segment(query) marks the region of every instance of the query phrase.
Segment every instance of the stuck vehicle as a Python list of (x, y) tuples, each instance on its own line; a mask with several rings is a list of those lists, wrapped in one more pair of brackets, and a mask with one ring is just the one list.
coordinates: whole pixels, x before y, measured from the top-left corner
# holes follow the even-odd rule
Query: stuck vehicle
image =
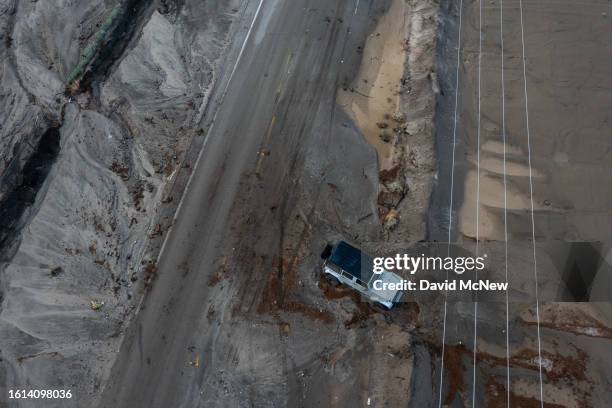
[[(386, 271), (376, 275), (373, 271), (373, 259), (358, 249), (341, 240), (336, 246), (328, 247), (324, 255), (323, 274), (329, 280), (338, 282), (348, 286), (359, 292), (370, 300), (383, 306), (387, 309), (391, 309), (395, 303), (399, 301), (402, 295), (402, 290), (378, 290), (374, 289), (374, 281), (380, 281), (383, 283), (393, 283), (398, 284), (402, 282), (402, 278), (396, 274)], [(379, 284), (379, 287), (384, 286)], [(383, 285), (387, 287), (390, 285)]]

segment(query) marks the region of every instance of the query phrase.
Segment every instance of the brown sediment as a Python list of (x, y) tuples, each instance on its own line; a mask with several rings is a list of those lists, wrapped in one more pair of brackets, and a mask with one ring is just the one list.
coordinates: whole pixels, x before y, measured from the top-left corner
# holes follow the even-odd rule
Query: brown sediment
[[(576, 356), (567, 356), (545, 352), (541, 353), (543, 363), (542, 368), (546, 378), (553, 383), (566, 384), (570, 382), (579, 382), (584, 383), (589, 381), (586, 375), (586, 368), (588, 356), (584, 351), (576, 349)], [(464, 360), (471, 360), (473, 351), (468, 349), (465, 345), (445, 345), (445, 366), (447, 371), (448, 385), (448, 391), (444, 402), (449, 405), (457, 395), (465, 391), (464, 370)], [(511, 368), (521, 368), (536, 372), (539, 371), (538, 352), (527, 348), (523, 348), (511, 356), (509, 362)], [(478, 358), (480, 362), (485, 363), (490, 367), (505, 367), (507, 363), (505, 358), (478, 351)], [(518, 403), (524, 402), (526, 407), (531, 407), (531, 398), (516, 395), (510, 396), (516, 403), (511, 406), (524, 406)], [(506, 396), (505, 389), (502, 396), (498, 396), (500, 390), (489, 390), (492, 395), (493, 401), (503, 399), (504, 407), (506, 403)], [(588, 400), (588, 395), (584, 394), (579, 397), (584, 401)], [(545, 403), (545, 406), (554, 407), (559, 405)], [(433, 349), (440, 353), (440, 346)], [(495, 381), (489, 378), (489, 385)], [(539, 406), (540, 402), (534, 399), (535, 403)], [(490, 406), (498, 406), (491, 402)]]
[[(543, 361), (542, 368), (546, 375), (546, 377), (554, 382), (571, 380), (582, 381), (586, 381), (586, 365), (588, 356), (583, 350), (577, 350), (577, 356), (565, 356), (542, 351), (541, 356)], [(510, 365), (516, 367), (520, 367), (532, 370), (539, 370), (539, 363), (538, 365), (539, 356), (537, 351), (529, 349), (522, 349), (510, 358)], [(497, 364), (506, 363), (505, 359), (495, 358)], [(490, 361), (495, 359), (491, 356), (486, 356)]]
[[(573, 380), (578, 381), (587, 381), (586, 372), (587, 354), (580, 350), (576, 350), (576, 356), (568, 356), (542, 351), (541, 353), (543, 374), (553, 382)], [(526, 348), (523, 348), (512, 354), (510, 358), (510, 367), (519, 368), (535, 371), (539, 371), (539, 356), (538, 351)], [(504, 366), (508, 363), (505, 358), (496, 356), (479, 351), (478, 355), (481, 360), (486, 362), (492, 366)]]
[[(508, 406), (508, 395), (506, 387), (496, 381), (490, 377), (486, 384), (487, 406), (491, 408), (504, 408)], [(532, 408), (541, 408), (542, 406), (541, 402), (534, 398), (517, 395), (510, 390), (509, 402), (511, 407)], [(544, 402), (542, 407), (549, 408), (566, 408), (565, 406), (551, 403)]]
[(374, 312), (374, 311), (367, 302), (363, 302), (360, 294), (353, 289), (342, 285), (332, 286), (322, 275), (319, 282), (319, 286), (322, 290), (326, 298), (330, 300), (335, 300), (347, 297), (353, 300), (353, 301), (357, 307), (357, 309), (349, 319), (344, 322), (345, 327), (349, 328), (357, 324), (361, 324), (368, 320), (368, 319)]
[[(612, 328), (609, 327), (596, 317), (591, 315), (586, 309), (588, 306), (573, 304), (557, 303), (543, 306), (540, 315), (540, 327), (567, 332), (577, 335), (599, 338), (605, 338), (612, 339)], [(523, 314), (520, 319), (523, 323), (529, 325), (536, 325), (536, 320), (534, 315), (530, 316)]]
[[(329, 311), (307, 303), (300, 293), (298, 278), (299, 274), (299, 266), (303, 263), (306, 249), (304, 245), (305, 238), (311, 233), (309, 227), (299, 215), (299, 209), (294, 209), (288, 218), (288, 222), (285, 226), (285, 238), (279, 255), (275, 255), (270, 259), (260, 255), (253, 254), (251, 259), (256, 259), (255, 265), (251, 262), (252, 274), (262, 273), (266, 282), (256, 308), (256, 313), (272, 315), (280, 320), (280, 312), (297, 313), (310, 319), (327, 324), (335, 322), (333, 314)], [(260, 221), (252, 214), (248, 214), (244, 217), (243, 225), (249, 229), (257, 229)]]
[(398, 324), (403, 328), (409, 331), (413, 330), (421, 325), (421, 311), (419, 306), (417, 302), (403, 302), (396, 305), (393, 310), (392, 317), (393, 322)]
[(123, 181), (127, 181), (128, 180), (130, 176), (130, 172), (129, 167), (120, 164), (116, 162), (113, 162), (110, 168), (111, 172), (112, 171), (120, 177)]
[(457, 346), (447, 346), (445, 349), (445, 355), (448, 380), (448, 392), (445, 400), (445, 404), (450, 404), (455, 398), (458, 393), (463, 393), (465, 385), (463, 373), (464, 369), (463, 364), (463, 359), (472, 353), (463, 345), (459, 345)]
[[(541, 323), (540, 326), (541, 327), (572, 333), (578, 335), (584, 335), (582, 336), (612, 339), (612, 330), (597, 323), (592, 323), (588, 325), (588, 327), (576, 325), (564, 324), (559, 324)], [(531, 325), (535, 323), (527, 323)]]
[(145, 290), (150, 290), (156, 277), (157, 273), (157, 267), (155, 263), (151, 262), (149, 262), (144, 269), (144, 286)]
[(388, 169), (385, 169), (381, 170), (379, 174), (379, 178), (382, 183), (388, 183), (392, 182), (397, 179), (400, 174), (401, 176), (401, 166), (398, 164)]
[(326, 298), (330, 300), (337, 300), (345, 297), (349, 297), (356, 303), (360, 303), (360, 297), (359, 293), (352, 289), (348, 287), (343, 285), (333, 286), (327, 282), (327, 281), (322, 275), (319, 281), (319, 286), (322, 290)]
[(354, 326), (363, 324), (371, 318), (373, 314), (380, 313), (385, 315), (385, 316), (404, 329), (410, 331), (417, 327), (419, 323), (420, 310), (418, 304), (414, 302), (401, 303), (395, 306), (392, 312), (388, 312), (383, 310), (372, 307), (370, 303), (363, 301), (360, 294), (354, 290), (346, 286), (342, 285), (332, 286), (322, 275), (319, 281), (319, 285), (325, 297), (330, 300), (336, 300), (347, 297), (352, 299), (357, 308), (351, 317), (344, 322), (345, 328), (350, 328)]
[(369, 305), (364, 303), (360, 303), (357, 311), (353, 313), (352, 317), (344, 322), (345, 328), (349, 329), (355, 326), (361, 326), (365, 324), (373, 313), (372, 309)]
[[(444, 403), (446, 405), (450, 404), (455, 398), (457, 394), (461, 394), (464, 390), (465, 385), (463, 373), (464, 369), (463, 362), (464, 357), (471, 356), (472, 352), (463, 345), (445, 345), (444, 353), (446, 376), (448, 380), (448, 389)], [(442, 348), (437, 344), (430, 343), (431, 350), (439, 356), (442, 354)]]

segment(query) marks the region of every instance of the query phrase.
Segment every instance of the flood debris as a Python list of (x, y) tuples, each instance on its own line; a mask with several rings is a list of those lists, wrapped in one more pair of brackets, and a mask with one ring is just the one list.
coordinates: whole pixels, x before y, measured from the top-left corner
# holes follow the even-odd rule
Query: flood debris
[(399, 222), (399, 215), (398, 208), (402, 201), (405, 197), (408, 190), (408, 187), (403, 176), (404, 172), (401, 165), (397, 165), (389, 169), (380, 171), (379, 174), (380, 187), (377, 202), (379, 209), (379, 215), (383, 222), (383, 226), (386, 231), (391, 231), (395, 229)]
[(198, 355), (195, 359), (195, 360), (189, 362), (189, 365), (193, 366), (195, 368), (199, 368), (200, 366), (200, 358)]
[(63, 268), (59, 266), (51, 269), (50, 274), (53, 278), (54, 277), (58, 276), (63, 273)]
[(396, 209), (390, 209), (384, 217), (383, 220), (383, 226), (386, 231), (391, 231), (395, 229), (399, 223), (399, 215)]
[(128, 167), (120, 164), (116, 162), (113, 162), (110, 168), (110, 170), (114, 172), (116, 174), (124, 181), (125, 181), (129, 180), (130, 176)]
[(162, 235), (163, 233), (162, 225), (159, 223), (157, 223), (153, 229), (153, 230), (149, 236), (150, 238), (154, 238)]
[(145, 277), (145, 287), (150, 287), (152, 284), (156, 276), (157, 270), (157, 265), (152, 261), (148, 261), (145, 265), (144, 271)]
[(222, 281), (223, 277), (223, 272), (219, 270), (212, 274), (212, 275), (209, 280), (208, 285), (209, 287), (213, 287), (215, 286)]
[(103, 307), (105, 303), (102, 301), (95, 300), (91, 300), (90, 303), (90, 308), (95, 311), (99, 310)]
[[(609, 324), (604, 323), (604, 319), (596, 310), (588, 304), (568, 303), (560, 303), (549, 305), (543, 305), (541, 309), (540, 327), (544, 327), (552, 330), (566, 332), (581, 336), (612, 339), (612, 329)], [(522, 323), (533, 326), (537, 324), (537, 319), (533, 310), (527, 310), (520, 317)]]
[(395, 111), (397, 112), (394, 112), (391, 118), (396, 122), (399, 123), (403, 123), (405, 120), (405, 115), (404, 113), (400, 111)]

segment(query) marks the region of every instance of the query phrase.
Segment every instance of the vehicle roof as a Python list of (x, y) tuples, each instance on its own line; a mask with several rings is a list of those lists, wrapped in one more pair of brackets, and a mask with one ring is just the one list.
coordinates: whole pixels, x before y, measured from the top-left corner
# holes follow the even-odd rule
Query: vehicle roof
[(362, 281), (367, 283), (373, 274), (373, 259), (358, 249), (343, 241), (340, 241), (333, 249), (329, 258), (328, 261), (331, 262)]

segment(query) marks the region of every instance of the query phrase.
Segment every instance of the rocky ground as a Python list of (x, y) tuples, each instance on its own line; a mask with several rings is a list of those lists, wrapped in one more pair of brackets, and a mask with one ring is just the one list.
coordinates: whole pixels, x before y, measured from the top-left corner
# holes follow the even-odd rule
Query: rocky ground
[(125, 29), (118, 20), (107, 35), (105, 44), (78, 86), (66, 93), (67, 79), (115, 5), (107, 1), (77, 2), (52, 1), (36, 2), (8, 1), (0, 2), (1, 67), (0, 102), (0, 209), (2, 216), (0, 239), (2, 244), (1, 307), (2, 366), (0, 376), (3, 396), (11, 385), (74, 389), (76, 407), (94, 400), (104, 382), (121, 339), (121, 332), (142, 296), (142, 288), (150, 270), (142, 265), (155, 255), (153, 242), (162, 235), (161, 206), (172, 206), (172, 189), (180, 170), (191, 144), (202, 138), (202, 116), (237, 21), (241, 20), (242, 2), (165, 1), (160, 3), (133, 2), (132, 29)]

